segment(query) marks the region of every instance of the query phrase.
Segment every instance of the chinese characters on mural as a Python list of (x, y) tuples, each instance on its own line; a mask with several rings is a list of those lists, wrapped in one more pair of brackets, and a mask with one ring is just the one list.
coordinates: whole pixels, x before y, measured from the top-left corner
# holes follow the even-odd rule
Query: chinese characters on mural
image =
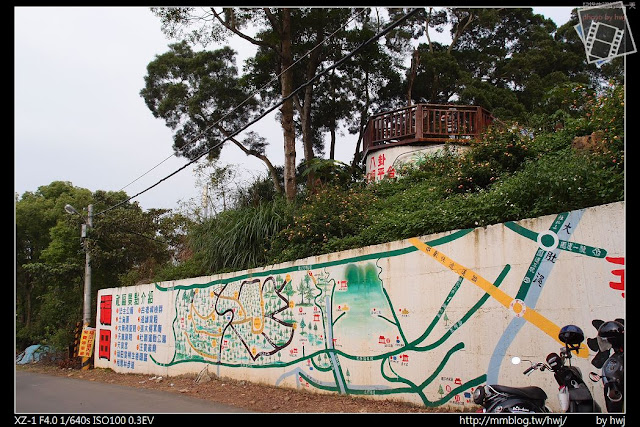
[(115, 305), (113, 295), (102, 295), (100, 302), (100, 325), (112, 325), (113, 329), (100, 329), (99, 336), (99, 358), (113, 361), (116, 366), (134, 370), (138, 361), (147, 361), (149, 354), (156, 353), (158, 344), (166, 344), (167, 338), (163, 330), (162, 322), (159, 318), (163, 312), (163, 304), (153, 304), (153, 291), (151, 290), (147, 293), (127, 292), (125, 287), (120, 293), (115, 295)]

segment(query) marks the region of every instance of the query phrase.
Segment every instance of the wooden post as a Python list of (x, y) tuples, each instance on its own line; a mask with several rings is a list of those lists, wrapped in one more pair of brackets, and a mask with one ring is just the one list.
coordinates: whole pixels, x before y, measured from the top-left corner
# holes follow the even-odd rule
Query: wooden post
[(368, 123), (367, 124), (363, 133), (363, 147), (362, 151), (365, 153), (371, 144), (373, 139), (373, 119), (369, 119)]
[(423, 105), (421, 104), (417, 104), (415, 110), (415, 138), (423, 138)]

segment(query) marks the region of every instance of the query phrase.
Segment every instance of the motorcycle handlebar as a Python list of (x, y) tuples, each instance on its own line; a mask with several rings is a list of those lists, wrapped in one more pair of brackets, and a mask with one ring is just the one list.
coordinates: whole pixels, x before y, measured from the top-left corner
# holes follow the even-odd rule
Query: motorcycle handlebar
[(533, 364), (522, 373), (526, 375), (529, 374), (531, 371), (539, 369), (542, 371), (546, 369), (550, 369), (548, 366), (541, 362), (534, 365), (535, 364)]

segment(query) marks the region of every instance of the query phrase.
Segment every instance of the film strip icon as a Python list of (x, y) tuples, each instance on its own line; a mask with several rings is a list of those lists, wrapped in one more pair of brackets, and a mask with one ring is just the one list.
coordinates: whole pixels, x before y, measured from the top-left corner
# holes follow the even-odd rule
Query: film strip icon
[(606, 59), (617, 55), (620, 46), (624, 38), (624, 30), (601, 22), (592, 21), (589, 28), (585, 43), (588, 55), (601, 59)]

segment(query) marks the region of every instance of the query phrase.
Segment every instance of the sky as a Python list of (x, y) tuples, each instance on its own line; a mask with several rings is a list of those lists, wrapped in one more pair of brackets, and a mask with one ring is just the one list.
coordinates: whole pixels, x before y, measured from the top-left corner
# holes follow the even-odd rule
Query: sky
[[(73, 186), (91, 190), (124, 191), (145, 210), (155, 208), (177, 209), (189, 203), (201, 204), (203, 189), (194, 172), (196, 164), (183, 168), (190, 162), (185, 158), (174, 156), (172, 148), (172, 133), (163, 120), (154, 118), (139, 94), (144, 85), (147, 64), (157, 56), (167, 51), (171, 41), (162, 33), (160, 20), (146, 7), (14, 7), (14, 191), (20, 196), (56, 181), (69, 181)], [(260, 161), (245, 155), (228, 141), (223, 148), (219, 164), (230, 165), (244, 182), (258, 176), (266, 176), (266, 169)], [(276, 165), (282, 165), (282, 131), (275, 119), (275, 111), (246, 130), (258, 132), (270, 142), (266, 153)], [(345, 134), (338, 142), (337, 160), (351, 162), (354, 153), (356, 137)], [(572, 7), (546, 7), (533, 10), (554, 20), (558, 26), (569, 20)], [(252, 52), (248, 42), (236, 39), (229, 45), (239, 53), (240, 61)]]

